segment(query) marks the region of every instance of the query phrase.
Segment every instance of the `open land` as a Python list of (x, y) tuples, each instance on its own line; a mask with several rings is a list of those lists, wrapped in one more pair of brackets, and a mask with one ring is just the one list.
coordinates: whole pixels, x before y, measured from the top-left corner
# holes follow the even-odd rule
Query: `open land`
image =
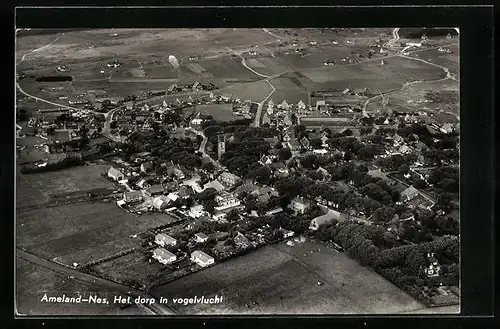
[(327, 248), (322, 244), (312, 241), (290, 247), (284, 244), (269, 246), (242, 257), (209, 268), (155, 289), (152, 295), (177, 297), (204, 296), (220, 295), (224, 297), (223, 303), (216, 306), (197, 305), (176, 307), (181, 314), (356, 314), (379, 313), (397, 313), (422, 308), (422, 305), (374, 272), (360, 265), (343, 254)]
[[(341, 29), (320, 31), (316, 29), (199, 29), (193, 30), (120, 29), (68, 31), (51, 34), (22, 36), (16, 39), (18, 69), (28, 76), (18, 81), (17, 110), (24, 109), (29, 115), (39, 108), (52, 108), (56, 105), (33, 100), (22, 92), (62, 105), (81, 94), (88, 98), (136, 95), (148, 91), (164, 91), (174, 84), (213, 83), (218, 87), (213, 93), (260, 103), (265, 100), (294, 104), (301, 100), (311, 106), (310, 92), (317, 90), (360, 90), (366, 88), (373, 94), (387, 93), (390, 108), (402, 112), (426, 111), (444, 122), (455, 122), (458, 114), (458, 46), (447, 46), (455, 40), (439, 40), (432, 43), (451, 49), (451, 53), (411, 48), (406, 58), (395, 53), (383, 55), (376, 52), (370, 60), (366, 56), (371, 48), (394, 37), (392, 29)], [(376, 273), (346, 256), (312, 240), (302, 244), (268, 246), (155, 288), (151, 293), (156, 297), (224, 296), (224, 303), (215, 305), (176, 306), (180, 314), (315, 314), (421, 313), (424, 306)], [(71, 193), (105, 189), (111, 191), (120, 187), (100, 176), (110, 165), (89, 165), (53, 172), (24, 175), (18, 172), (16, 179), (17, 191), (16, 241), (18, 247), (42, 259), (69, 266), (86, 264), (140, 246), (141, 240), (136, 234), (173, 222), (175, 218), (162, 213), (134, 214), (117, 207), (114, 202), (89, 201), (47, 206), (52, 199), (62, 200)], [(25, 314), (149, 314), (143, 308), (131, 307), (124, 310), (96, 305), (58, 308), (38, 303), (36, 294), (42, 291), (90, 291), (101, 289), (19, 259), (17, 264), (19, 312)], [(131, 279), (144, 280), (166, 269), (157, 262), (149, 263), (146, 253), (138, 248), (132, 252), (94, 266), (96, 272), (121, 280)], [(34, 146), (48, 142), (36, 136), (27, 136), (16, 141), (27, 148), (18, 152), (18, 162), (47, 161), (56, 156)], [(232, 114), (232, 104), (196, 105), (196, 110), (219, 121), (230, 121), (240, 118)], [(157, 103), (189, 99), (210, 93), (205, 90), (184, 92), (156, 98)], [(72, 82), (39, 83), (35, 77), (70, 74)], [(366, 99), (364, 111), (375, 112), (379, 109), (379, 97)], [(181, 66), (175, 69), (168, 61), (169, 54), (176, 56)], [(108, 68), (105, 64), (116, 59), (122, 64), (117, 68)], [(49, 138), (66, 140), (65, 131)], [(57, 72), (58, 65), (68, 66), (70, 72)], [(334, 61), (335, 65), (324, 65), (324, 61)], [(29, 289), (33, 286), (41, 287), (34, 292)], [(249, 51), (256, 51), (257, 55), (247, 55)], [(342, 61), (349, 56), (354, 62)]]

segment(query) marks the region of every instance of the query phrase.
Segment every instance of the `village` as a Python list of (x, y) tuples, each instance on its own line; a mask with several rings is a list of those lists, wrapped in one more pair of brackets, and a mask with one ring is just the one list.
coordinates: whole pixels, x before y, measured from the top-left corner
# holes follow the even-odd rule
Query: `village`
[[(102, 179), (108, 187), (52, 199), (44, 204), (52, 207), (79, 201), (111, 205), (113, 216), (132, 218), (138, 222), (136, 233), (130, 235), (122, 248), (112, 248), (104, 256), (60, 261), (75, 270), (119, 283), (147, 293), (174, 281), (214, 267), (276, 244), (299, 250), (309, 243), (316, 243), (334, 253), (344, 254), (371, 269), (425, 306), (456, 305), (459, 300), (458, 240), (459, 236), (459, 122), (443, 111), (436, 111), (442, 96), (431, 92), (398, 99), (387, 92), (372, 91), (373, 85), (352, 87), (348, 81), (337, 88), (313, 88), (299, 101), (273, 97), (253, 99), (226, 92), (213, 83), (196, 81), (187, 84), (173, 83), (166, 87), (120, 97), (89, 97), (89, 93), (63, 99), (69, 106), (39, 108), (30, 115), (19, 113), (18, 121), (28, 122), (25, 126), (16, 125), (20, 173), (27, 175), (80, 167), (106, 168), (88, 179)], [(135, 277), (125, 270), (121, 274), (109, 264), (128, 257), (148, 274)], [(21, 140), (33, 137), (44, 140), (29, 152), (40, 154), (43, 159), (31, 161)], [(423, 43), (400, 43), (402, 56), (408, 48), (421, 48)], [(386, 56), (375, 66), (382, 71), (392, 60)], [(107, 62), (107, 68), (122, 68), (121, 61), (115, 60)], [(348, 65), (358, 61), (345, 56), (341, 62)], [(71, 72), (67, 66), (59, 65), (58, 72)], [(147, 218), (157, 224), (140, 225)], [(323, 65), (335, 65), (334, 60), (326, 60)], [(254, 50), (244, 56), (258, 56)], [(321, 286), (326, 282), (320, 278), (316, 285)], [(439, 52), (447, 53), (449, 48), (439, 48)], [(402, 101), (414, 110), (402, 107)]]

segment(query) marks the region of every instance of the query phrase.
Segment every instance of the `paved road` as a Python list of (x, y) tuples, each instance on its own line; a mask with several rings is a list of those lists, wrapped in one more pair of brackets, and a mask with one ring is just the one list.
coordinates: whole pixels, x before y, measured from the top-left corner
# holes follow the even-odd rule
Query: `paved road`
[[(42, 258), (27, 252), (21, 249), (17, 248), (16, 252), (16, 256), (26, 261), (48, 269), (63, 275), (73, 276), (75, 280), (87, 283), (101, 285), (110, 289), (110, 291), (125, 294), (131, 294), (135, 296), (143, 296), (147, 298), (152, 298), (152, 296), (148, 296), (143, 292), (118, 283), (78, 271), (69, 267), (64, 266)], [(146, 306), (145, 307), (150, 309), (154, 313), (160, 315), (171, 315), (180, 314), (176, 311), (169, 308), (165, 305), (161, 305), (157, 303)]]

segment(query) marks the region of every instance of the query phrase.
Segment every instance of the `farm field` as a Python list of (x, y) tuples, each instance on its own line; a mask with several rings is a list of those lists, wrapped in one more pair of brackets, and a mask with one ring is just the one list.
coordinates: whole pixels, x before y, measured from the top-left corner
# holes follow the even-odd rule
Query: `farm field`
[(232, 110), (233, 104), (209, 104), (207, 105), (200, 105), (196, 106), (196, 112), (200, 113), (204, 115), (211, 115), (215, 120), (220, 121), (232, 121), (243, 118), (239, 116), (233, 115)]
[(105, 275), (117, 280), (132, 280), (130, 279), (141, 281), (146, 279), (150, 276), (154, 276), (160, 272), (164, 272), (169, 270), (161, 270), (165, 266), (156, 261), (149, 263), (147, 259), (151, 259), (150, 254), (146, 254), (140, 251), (136, 251), (126, 255), (100, 264), (93, 267), (94, 270)]
[[(390, 94), (388, 96), (390, 108), (397, 111), (410, 113), (420, 111), (426, 112), (431, 116), (438, 117), (443, 122), (457, 122), (458, 120), (456, 116), (459, 115), (459, 87), (457, 82), (450, 79), (434, 82), (427, 82), (417, 83)], [(380, 100), (374, 100), (368, 104), (367, 111), (377, 111), (380, 107)]]
[(139, 216), (130, 214), (120, 209), (113, 203), (78, 203), (39, 210), (22, 212), (17, 214), (16, 228), (17, 244), (39, 256), (50, 259), (57, 258), (67, 264), (88, 262), (112, 255), (135, 246), (141, 242), (128, 236), (142, 232), (148, 229), (169, 223), (173, 219), (166, 214), (146, 215)]
[(76, 191), (83, 191), (91, 189), (114, 187), (113, 183), (109, 181), (105, 178), (100, 176), (101, 172), (105, 172), (109, 169), (109, 165), (90, 165), (86, 166), (80, 166), (57, 171), (40, 173), (34, 174), (22, 175), (22, 179), (26, 180), (31, 187), (40, 190), (46, 197), (60, 193), (64, 193)]
[(282, 77), (271, 80), (271, 83), (275, 86), (276, 90), (270, 98), (276, 103), (281, 103), (284, 99), (290, 104), (297, 104), (301, 99), (304, 103), (308, 104), (309, 93), (307, 90), (296, 85), (292, 80), (288, 78), (283, 78)]
[[(152, 292), (153, 295), (179, 297), (220, 295), (224, 297), (223, 303), (216, 305), (193, 305), (176, 307), (181, 314), (342, 314), (394, 313), (424, 308), (419, 303), (371, 270), (363, 267), (343, 254), (327, 248), (322, 244), (312, 241), (290, 247), (283, 244), (265, 247), (249, 254), (214, 266), (189, 276), (159, 287)], [(318, 286), (318, 281), (324, 283)]]
[(460, 65), (459, 54), (459, 48), (457, 44), (453, 46), (443, 47), (443, 49), (448, 49), (453, 52), (450, 54), (444, 52), (440, 52), (436, 49), (427, 50), (412, 54), (412, 57), (416, 57), (421, 59), (426, 60), (432, 63), (446, 67), (453, 74), (459, 79), (459, 69)]
[[(392, 57), (387, 60), (387, 64), (383, 65), (378, 61), (373, 61), (349, 65), (329, 67), (324, 67), (307, 70), (301, 70), (300, 72), (315, 83), (322, 83), (342, 81), (343, 85), (352, 89), (361, 88), (367, 88), (373, 92), (384, 92), (396, 83), (400, 85), (406, 82), (425, 80), (436, 80), (444, 77), (445, 75), (441, 69), (419, 61), (398, 57)], [(364, 80), (368, 81), (362, 86), (352, 86), (353, 82), (361, 82)]]
[(220, 92), (214, 92), (214, 94), (219, 94), (226, 95), (243, 100), (250, 100), (258, 102), (263, 101), (272, 90), (271, 86), (265, 81), (258, 81), (251, 83), (240, 83), (234, 84), (226, 88)]
[(91, 284), (70, 278), (64, 275), (18, 258), (16, 262), (16, 306), (18, 315), (81, 315), (100, 314), (108, 312), (113, 312), (117, 314), (121, 314), (118, 306), (111, 303), (108, 305), (88, 303), (72, 304), (61, 303), (56, 305), (52, 303), (39, 302), (44, 293), (55, 295), (64, 293), (69, 294), (79, 292), (86, 295), (93, 292), (103, 296), (111, 292), (106, 288), (95, 284)]

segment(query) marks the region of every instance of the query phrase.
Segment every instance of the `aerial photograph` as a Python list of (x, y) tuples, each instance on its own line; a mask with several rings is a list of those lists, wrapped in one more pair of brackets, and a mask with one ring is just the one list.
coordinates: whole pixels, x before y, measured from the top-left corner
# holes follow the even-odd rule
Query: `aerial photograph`
[(16, 193), (15, 202), (15, 316), (121, 316), (449, 314), (460, 314), (459, 122), (460, 118), (459, 28), (393, 28), (374, 28), (46, 29), (17, 28), (15, 32)]

